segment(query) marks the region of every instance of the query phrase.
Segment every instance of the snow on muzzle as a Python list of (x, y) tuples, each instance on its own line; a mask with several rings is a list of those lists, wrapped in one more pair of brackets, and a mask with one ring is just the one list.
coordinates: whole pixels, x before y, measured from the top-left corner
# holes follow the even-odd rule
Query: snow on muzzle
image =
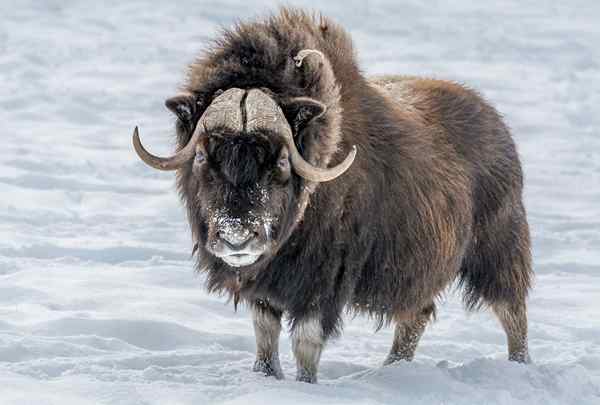
[(209, 244), (209, 250), (216, 256), (232, 267), (240, 267), (252, 265), (268, 250), (270, 222), (267, 218), (257, 219), (253, 219), (249, 221), (243, 221), (241, 218), (231, 217), (227, 215), (217, 215), (214, 227), (214, 233)]

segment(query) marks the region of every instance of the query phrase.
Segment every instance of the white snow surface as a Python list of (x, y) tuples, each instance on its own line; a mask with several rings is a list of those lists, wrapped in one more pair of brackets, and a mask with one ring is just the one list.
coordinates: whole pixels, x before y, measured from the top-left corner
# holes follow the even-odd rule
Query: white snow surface
[(279, 381), (250, 372), (254, 357), (254, 340), (249, 313), (203, 291), (203, 276), (194, 274), (189, 230), (174, 187), (174, 175), (149, 169), (135, 155), (130, 144), (132, 128), (139, 124), (142, 137), (155, 153), (167, 154), (174, 148), (173, 119), (162, 102), (177, 91), (188, 65), (221, 27), (275, 10), (278, 4), (257, 0), (134, 1), (4, 0), (0, 2), (0, 197), (0, 404), (329, 404), (600, 404), (600, 2), (590, 1), (435, 1), (401, 0), (291, 3), (321, 9), (350, 30), (364, 71), (369, 74), (391, 73), (414, 74), (457, 80), (479, 90), (498, 107), (515, 133), (526, 176), (526, 202), (533, 238), (536, 281), (529, 303), (531, 364), (526, 366), (507, 362), (504, 332), (490, 312), (466, 314), (452, 289), (439, 307), (438, 320), (427, 328), (414, 362), (381, 367), (393, 336), (390, 328), (374, 333), (374, 321), (360, 317), (346, 320), (344, 336), (328, 344), (323, 356), (318, 386), (295, 382), (289, 338), (282, 336), (282, 364), (287, 380)]

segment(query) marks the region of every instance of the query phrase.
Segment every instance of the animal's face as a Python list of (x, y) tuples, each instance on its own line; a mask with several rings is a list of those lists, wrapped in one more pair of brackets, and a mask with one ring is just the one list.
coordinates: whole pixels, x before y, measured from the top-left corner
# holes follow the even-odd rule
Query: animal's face
[[(171, 158), (159, 158), (150, 154), (142, 147), (136, 132), (134, 136), (134, 145), (139, 156), (152, 167), (164, 170), (179, 169), (180, 187), (187, 205), (193, 232), (202, 253), (233, 267), (244, 267), (268, 260), (277, 249), (277, 245), (294, 224), (297, 217), (305, 208), (298, 205), (302, 178), (315, 182), (332, 180), (348, 169), (354, 158), (354, 149), (340, 165), (328, 169), (318, 168), (305, 161), (298, 151), (290, 125), (280, 105), (270, 96), (258, 89), (245, 90), (234, 88), (217, 95), (198, 121), (190, 126), (195, 128), (187, 145)], [(298, 129), (304, 124), (299, 120), (311, 119), (323, 113), (325, 107), (315, 100), (300, 98), (291, 101), (284, 107)], [(176, 97), (167, 101), (167, 106), (175, 112), (182, 121), (192, 116), (195, 103), (192, 95)]]
[(287, 147), (276, 139), (277, 135), (257, 131), (253, 133), (232, 133), (228, 131), (216, 131), (209, 134), (205, 150), (197, 152), (191, 168), (193, 179), (186, 190), (187, 199), (196, 199), (199, 203), (198, 218), (200, 226), (198, 233), (199, 241), (208, 252), (234, 267), (248, 266), (256, 262), (261, 258), (268, 258), (273, 251), (286, 222), (290, 204), (296, 201)]

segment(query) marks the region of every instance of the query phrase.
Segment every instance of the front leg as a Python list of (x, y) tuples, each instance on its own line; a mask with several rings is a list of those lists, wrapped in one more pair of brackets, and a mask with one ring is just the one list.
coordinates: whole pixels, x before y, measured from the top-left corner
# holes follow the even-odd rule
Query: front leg
[(318, 367), (322, 351), (326, 341), (320, 320), (314, 317), (295, 321), (291, 334), (292, 342), (292, 347), (296, 360), (297, 370), (296, 380), (311, 383), (316, 383)]
[(281, 329), (281, 312), (271, 307), (263, 301), (258, 301), (252, 305), (252, 313), (257, 349), (257, 353), (256, 360), (254, 364), (253, 371), (263, 373), (267, 376), (273, 376), (278, 379), (283, 379), (284, 375), (281, 369), (279, 358), (279, 337)]

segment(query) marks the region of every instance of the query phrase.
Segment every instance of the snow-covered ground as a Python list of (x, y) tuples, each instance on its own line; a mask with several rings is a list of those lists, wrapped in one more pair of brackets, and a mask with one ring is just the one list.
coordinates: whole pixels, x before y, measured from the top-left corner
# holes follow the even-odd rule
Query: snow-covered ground
[[(600, 2), (590, 1), (423, 1), (418, 0), (342, 1), (319, 6), (351, 31), (366, 73), (410, 73), (459, 80), (481, 90), (504, 113), (515, 134), (526, 172), (526, 200), (533, 236), (537, 281), (530, 300), (530, 348), (535, 364), (526, 366), (506, 362), (504, 334), (490, 313), (465, 314), (456, 295), (450, 292), (439, 311), (439, 320), (428, 328), (413, 363), (380, 368), (393, 338), (389, 329), (373, 334), (372, 322), (363, 318), (348, 319), (343, 337), (330, 344), (323, 356), (320, 385), (296, 384), (288, 337), (282, 339), (283, 367), (289, 379), (281, 382), (251, 373), (255, 344), (249, 315), (204, 292), (202, 276), (193, 273), (190, 237), (171, 174), (151, 170), (136, 158), (129, 143), (132, 127), (139, 124), (146, 143), (160, 155), (173, 149), (173, 118), (163, 106), (163, 100), (175, 93), (189, 63), (221, 26), (274, 9), (270, 2), (234, 0), (129, 1), (1, 0), (0, 5), (0, 269), (0, 404), (332, 404), (600, 404)], [(316, 7), (317, 2), (291, 2)]]

